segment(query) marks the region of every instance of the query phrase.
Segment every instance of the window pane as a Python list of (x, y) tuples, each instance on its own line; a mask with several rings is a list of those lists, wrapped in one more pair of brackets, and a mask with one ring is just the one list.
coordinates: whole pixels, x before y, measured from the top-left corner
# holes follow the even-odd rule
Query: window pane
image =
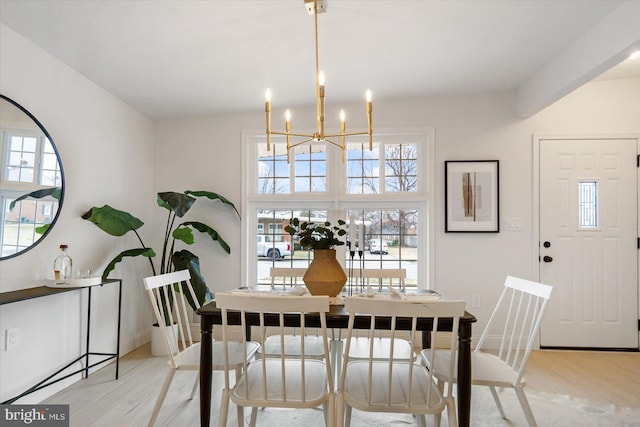
[(347, 187), (346, 192), (349, 194), (378, 194), (380, 187), (380, 175), (378, 155), (379, 151), (379, 144), (374, 144), (373, 151), (369, 151), (368, 144), (360, 143), (352, 143), (347, 146), (346, 166), (347, 170)]
[[(353, 218), (356, 227), (364, 227), (364, 231), (354, 230), (355, 241), (350, 248), (363, 251), (361, 259), (366, 269), (403, 268), (407, 270), (407, 278), (404, 284), (409, 287), (417, 286), (418, 216), (417, 210), (407, 209), (405, 210), (350, 210), (346, 212), (347, 218)], [(348, 266), (354, 262), (351, 258), (350, 252), (346, 250), (346, 261)], [(357, 252), (355, 263), (352, 267), (358, 269), (359, 252)], [(364, 242), (359, 242), (361, 236)]]
[(36, 145), (37, 139), (32, 137), (26, 137), (24, 138), (23, 147), (23, 151), (26, 152), (35, 153), (36, 149)]
[(22, 168), (20, 174), (20, 182), (33, 182), (34, 173), (34, 169), (32, 168)]
[[(258, 247), (258, 256), (256, 262), (258, 284), (265, 284), (271, 284), (270, 273), (270, 267), (284, 267), (307, 268), (312, 259), (312, 251), (308, 251), (300, 247), (298, 242), (299, 240), (298, 236), (291, 236), (283, 229), (288, 225), (291, 218), (296, 217), (302, 221), (321, 222), (326, 221), (327, 215), (327, 211), (291, 210), (258, 210), (257, 214), (258, 230), (258, 246), (262, 240), (271, 248), (276, 248), (289, 245), (290, 255), (284, 256), (283, 259), (275, 260), (261, 255), (267, 252)], [(302, 280), (295, 284), (303, 285)], [(274, 283), (283, 284), (281, 280)]]
[(9, 154), (8, 164), (11, 166), (15, 166), (20, 167), (22, 164), (22, 152), (12, 151)]
[(418, 190), (417, 169), (417, 145), (413, 144), (390, 144), (385, 147), (385, 192), (414, 192)]
[(323, 144), (305, 144), (295, 148), (295, 192), (326, 192), (326, 146)]
[(311, 183), (309, 179), (305, 180), (300, 179), (296, 179), (295, 184), (295, 191), (298, 192), (309, 192), (311, 191), (310, 187)]
[(266, 144), (259, 144), (259, 156), (257, 160), (258, 174), (257, 192), (260, 194), (285, 194), (290, 192), (289, 184), (290, 174), (290, 170), (286, 154), (286, 145), (279, 143), (271, 143), (271, 151), (266, 151)]
[(579, 228), (590, 229), (598, 228), (598, 185), (597, 181), (592, 181), (586, 182), (578, 182), (578, 224)]
[(276, 179), (274, 183), (274, 190), (273, 192), (277, 194), (286, 194), (290, 193), (290, 179), (286, 178), (286, 179), (282, 178), (284, 179)]
[(22, 148), (23, 138), (19, 136), (12, 136), (10, 140), (10, 148), (8, 148), (12, 151), (22, 151)]
[(33, 153), (24, 152), (22, 156), (21, 164), (24, 168), (25, 167), (33, 168), (35, 164), (35, 154)]

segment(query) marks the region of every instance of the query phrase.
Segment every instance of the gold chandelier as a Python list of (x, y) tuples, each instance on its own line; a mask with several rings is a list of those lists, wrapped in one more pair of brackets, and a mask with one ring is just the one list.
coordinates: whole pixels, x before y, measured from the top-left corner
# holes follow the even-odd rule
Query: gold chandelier
[[(346, 126), (344, 109), (340, 111), (340, 133), (330, 134), (325, 134), (325, 90), (324, 73), (319, 69), (318, 38), (318, 13), (325, 13), (326, 7), (325, 0), (304, 0), (305, 6), (309, 14), (314, 14), (315, 30), (316, 98), (317, 129), (313, 134), (291, 133), (291, 114), (288, 109), (285, 114), (285, 131), (272, 131), (271, 126), (271, 90), (267, 88), (265, 106), (266, 120), (267, 151), (271, 151), (271, 135), (281, 135), (286, 136), (287, 156), (287, 162), (290, 163), (290, 150), (299, 145), (312, 141), (316, 142), (323, 141), (341, 148), (343, 163), (345, 159), (345, 138), (350, 136), (363, 135), (369, 135), (369, 150), (372, 150), (372, 111), (371, 90), (366, 91), (366, 108), (368, 127), (368, 131), (346, 133)], [(291, 137), (301, 137), (306, 139), (291, 144)], [(334, 142), (330, 138), (340, 137), (340, 143)]]

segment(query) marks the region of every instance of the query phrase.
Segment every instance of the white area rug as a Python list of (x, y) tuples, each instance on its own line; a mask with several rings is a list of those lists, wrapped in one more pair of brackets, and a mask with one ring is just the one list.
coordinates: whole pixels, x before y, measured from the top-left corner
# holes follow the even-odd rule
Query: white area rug
[[(571, 397), (527, 390), (527, 396), (538, 425), (542, 427), (589, 427), (593, 426), (612, 427), (640, 427), (640, 409), (618, 408), (614, 405), (602, 405)], [(513, 390), (507, 389), (498, 392), (507, 417), (506, 421), (500, 417), (487, 387), (473, 387), (471, 425), (475, 427), (499, 427), (503, 426), (526, 427), (527, 423)], [(323, 412), (319, 409), (309, 410), (292, 410), (266, 409), (259, 411), (257, 425), (284, 427), (301, 427), (324, 426)], [(369, 413), (353, 410), (351, 426), (356, 427), (392, 427), (417, 425), (414, 419), (411, 415)], [(433, 426), (433, 417), (427, 417), (428, 426)], [(448, 426), (445, 412), (441, 426)]]

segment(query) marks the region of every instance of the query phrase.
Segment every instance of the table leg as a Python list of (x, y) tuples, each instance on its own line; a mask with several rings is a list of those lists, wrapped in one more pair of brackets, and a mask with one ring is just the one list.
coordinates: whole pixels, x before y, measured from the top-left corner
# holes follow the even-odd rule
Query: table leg
[(84, 378), (88, 378), (89, 363), (90, 343), (90, 331), (91, 311), (92, 291), (92, 287), (88, 287), (88, 291), (87, 304), (88, 305), (87, 312), (87, 323), (86, 346), (85, 361)]
[(460, 323), (459, 328), (458, 351), (458, 377), (457, 382), (458, 402), (458, 422), (460, 427), (468, 427), (470, 424), (471, 400), (471, 388), (472, 384), (471, 377), (471, 323)]
[(119, 367), (120, 345), (121, 319), (122, 305), (122, 280), (119, 280), (118, 285), (119, 290), (118, 291), (118, 312), (117, 333), (116, 356), (116, 368), (115, 379), (117, 380), (119, 377)]
[(209, 316), (201, 316), (201, 342), (200, 369), (199, 373), (200, 377), (200, 423), (201, 427), (210, 427), (211, 402), (212, 378), (212, 324)]

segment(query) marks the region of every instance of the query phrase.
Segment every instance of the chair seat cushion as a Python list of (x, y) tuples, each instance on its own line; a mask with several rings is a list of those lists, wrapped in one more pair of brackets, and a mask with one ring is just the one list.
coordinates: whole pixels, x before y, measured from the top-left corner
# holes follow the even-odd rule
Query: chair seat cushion
[[(173, 356), (179, 369), (191, 369), (195, 370), (199, 369), (200, 363), (200, 344), (198, 341), (178, 354)], [(229, 342), (229, 363), (234, 369), (243, 365), (245, 356), (245, 350), (242, 342)], [(223, 342), (219, 341), (215, 341), (211, 344), (213, 349), (212, 356), (212, 370), (224, 370), (224, 353)], [(246, 355), (248, 360), (252, 359), (259, 347), (259, 344), (255, 342), (247, 342)]]
[[(304, 349), (305, 357), (321, 359), (325, 357), (324, 341), (322, 336), (306, 335), (304, 338)], [(302, 354), (301, 339), (301, 335), (284, 335), (284, 354), (288, 357), (298, 357)], [(281, 353), (281, 346), (280, 335), (275, 335), (265, 338), (264, 347), (258, 351), (265, 356), (279, 356)]]
[[(246, 372), (238, 382), (234, 388), (232, 396), (233, 401), (240, 406), (268, 406), (287, 407), (287, 402), (291, 402), (291, 406), (300, 407), (302, 402), (306, 402), (309, 407), (315, 407), (323, 403), (326, 399), (328, 387), (327, 374), (325, 363), (319, 359), (304, 360), (304, 373), (306, 377), (303, 390), (302, 381), (302, 359), (285, 359), (284, 372), (281, 360), (267, 358), (253, 361), (248, 367)], [(263, 362), (266, 369), (266, 388), (263, 382)]]
[(409, 341), (397, 338), (393, 340), (387, 337), (376, 337), (372, 338), (364, 337), (352, 337), (349, 352), (348, 359), (369, 359), (370, 345), (370, 341), (373, 341), (374, 348), (373, 351), (373, 360), (389, 360), (392, 341), (393, 341), (393, 357), (395, 361), (404, 360), (413, 360), (414, 355), (412, 347)]
[[(370, 404), (368, 395), (369, 361), (358, 361), (348, 362), (344, 388), (345, 401), (354, 408), (368, 411), (393, 412), (432, 413), (441, 412), (445, 402), (435, 383), (429, 380), (429, 375), (424, 366), (414, 363), (411, 382), (411, 397), (408, 393), (409, 385), (409, 363), (403, 362), (394, 362), (391, 380), (391, 388), (389, 388), (388, 362), (380, 361), (372, 363), (372, 394)], [(408, 403), (412, 409), (407, 411)], [(431, 402), (426, 402), (428, 397)]]
[[(522, 386), (527, 382), (523, 377), (518, 384), (514, 384), (517, 376), (517, 371), (497, 356), (490, 353), (479, 351), (475, 351), (471, 353), (472, 357), (471, 363), (472, 369), (472, 385), (480, 385), (502, 387), (507, 387)], [(448, 375), (450, 355), (449, 351), (438, 351), (437, 349), (435, 358), (436, 360), (434, 373), (437, 378), (448, 381)], [(432, 365), (429, 360), (429, 350), (423, 350), (422, 355), (428, 366)], [(457, 382), (457, 364), (454, 368), (454, 382)]]

